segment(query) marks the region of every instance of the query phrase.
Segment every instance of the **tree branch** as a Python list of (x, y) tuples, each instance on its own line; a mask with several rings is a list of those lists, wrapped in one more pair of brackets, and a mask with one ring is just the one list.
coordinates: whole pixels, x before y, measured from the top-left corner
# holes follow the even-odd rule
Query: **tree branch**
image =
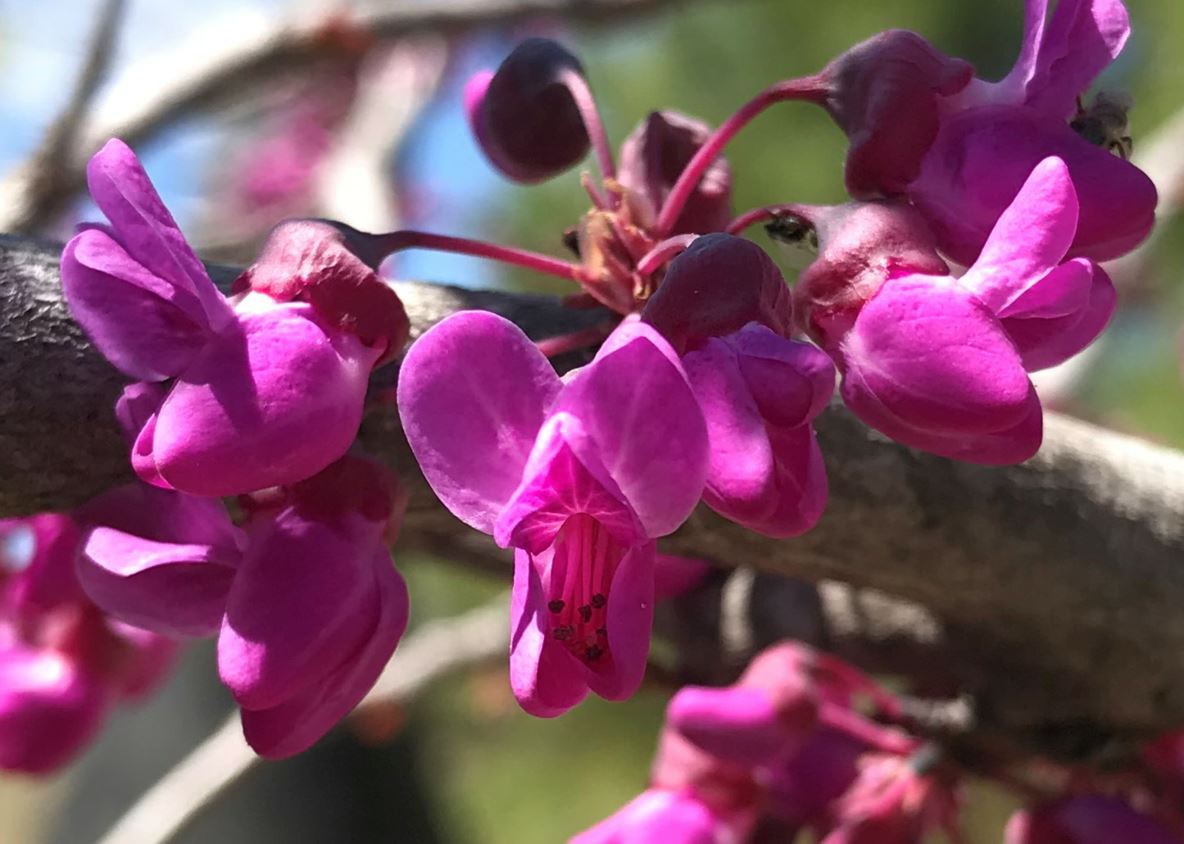
[[(818, 422), (832, 488), (829, 509), (816, 529), (795, 541), (774, 541), (732, 525), (702, 507), (664, 549), (772, 573), (874, 589), (926, 609), (909, 622), (900, 602), (848, 601), (847, 615), (872, 631), (880, 623), (911, 628), (906, 640), (924, 645), (926, 629), (937, 630), (930, 645), (946, 654), (952, 682), (977, 698), (974, 740), (1069, 756), (1114, 740), (1130, 742), (1184, 723), (1184, 474), (1184, 455), (1049, 413), (1041, 454), (1022, 466), (998, 468), (970, 466), (915, 452), (877, 436), (836, 404)], [(110, 409), (123, 380), (88, 344), (70, 320), (60, 297), (55, 246), (0, 237), (0, 515), (70, 507), (131, 475)], [(400, 470), (412, 494), (401, 542), (444, 550), (453, 536), (476, 556), (485, 542), (444, 511), (421, 478), (399, 429), (397, 412), (389, 398), (393, 367), (375, 374), (375, 394), (360, 435), (365, 446)], [(602, 318), (598, 312), (565, 310), (552, 298), (405, 283), (397, 283), (417, 334), (447, 314), (465, 307), (501, 312), (536, 338), (578, 329)], [(785, 616), (785, 603), (779, 599), (761, 613)], [(762, 601), (779, 593), (761, 588)]]
[[(167, 79), (154, 79), (147, 89), (137, 79), (135, 96), (112, 97), (119, 109), (86, 126), (84, 136), (72, 148), (55, 175), (64, 189), (38, 196), (36, 202), (21, 204), (0, 203), (0, 231), (33, 233), (63, 210), (74, 192), (84, 185), (86, 160), (110, 137), (119, 137), (134, 147), (143, 143), (182, 116), (215, 108), (288, 74), (302, 73), (323, 62), (341, 61), (352, 57), (334, 37), (333, 21), (322, 17), (278, 24), (270, 31), (245, 33), (216, 43), (202, 42), (200, 51), (181, 45), (173, 52), (190, 58), (181, 66), (172, 68)], [(433, 0), (429, 2), (374, 3), (351, 12), (344, 25), (373, 41), (389, 42), (420, 33), (456, 34), (472, 28), (512, 24), (533, 17), (551, 15), (575, 22), (600, 22), (634, 17), (670, 4), (674, 0)], [(13, 174), (0, 185), (0, 196), (12, 196), (19, 174)]]

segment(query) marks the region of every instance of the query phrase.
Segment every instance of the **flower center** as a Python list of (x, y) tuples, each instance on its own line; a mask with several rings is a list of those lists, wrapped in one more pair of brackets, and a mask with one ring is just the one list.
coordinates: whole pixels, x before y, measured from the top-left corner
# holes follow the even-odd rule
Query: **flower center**
[(585, 513), (579, 513), (568, 518), (556, 538), (555, 551), (550, 570), (548, 609), (551, 623), (550, 635), (565, 646), (573, 656), (590, 665), (611, 658), (606, 626), (609, 588), (617, 566), (625, 554), (626, 548), (612, 537), (599, 520)]

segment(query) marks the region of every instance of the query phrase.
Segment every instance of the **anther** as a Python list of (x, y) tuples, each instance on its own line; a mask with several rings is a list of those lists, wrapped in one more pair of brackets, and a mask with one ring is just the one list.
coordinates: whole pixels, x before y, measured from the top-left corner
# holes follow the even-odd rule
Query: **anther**
[(558, 614), (558, 613), (562, 612), (565, 607), (565, 601), (558, 599), (548, 602), (548, 608), (550, 612)]
[(570, 639), (574, 632), (571, 626), (563, 625), (565, 626), (560, 626), (554, 629), (553, 634), (554, 638), (560, 641), (564, 641)]
[(606, 605), (607, 601), (605, 596), (600, 593), (592, 595), (591, 602), (591, 606), (596, 609), (601, 609)]
[(586, 623), (591, 620), (592, 608), (590, 605), (583, 605), (578, 608), (578, 610), (581, 620)]
[(599, 659), (603, 654), (603, 649), (596, 645), (591, 645), (586, 648), (584, 654), (585, 660), (589, 662), (593, 662)]

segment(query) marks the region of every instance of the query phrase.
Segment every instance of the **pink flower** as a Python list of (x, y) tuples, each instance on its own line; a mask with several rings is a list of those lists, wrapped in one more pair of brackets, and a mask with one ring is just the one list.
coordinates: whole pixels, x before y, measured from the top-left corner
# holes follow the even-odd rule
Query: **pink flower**
[(1106, 260), (1127, 253), (1146, 237), (1153, 223), (1157, 194), (1150, 178), (1123, 158), (1110, 153), (1125, 130), (1125, 107), (1103, 97), (1096, 112), (1082, 109), (1079, 98), (1120, 52), (1130, 32), (1128, 15), (1120, 0), (1063, 0), (1048, 19), (1048, 0), (1026, 0), (1024, 40), (1016, 64), (1005, 78), (993, 84), (973, 77), (969, 64), (945, 56), (913, 32), (889, 31), (858, 45), (832, 62), (814, 82), (825, 91), (825, 106), (851, 139), (846, 168), (848, 189), (857, 198), (907, 195), (924, 213), (935, 230), (941, 251), (964, 266), (974, 262), (997, 221), (1037, 163), (1053, 155), (1065, 161), (1079, 196), (1080, 217), (1068, 254)]
[[(1068, 254), (1106, 261), (1130, 251), (1147, 236), (1153, 224), (1157, 195), (1152, 180), (1123, 157), (1112, 155), (1109, 138), (1081, 131), (1094, 118), (1081, 110), (1080, 98), (1101, 71), (1120, 53), (1130, 33), (1129, 18), (1121, 0), (1067, 0), (1059, 2), (1048, 20), (1048, 0), (1027, 0), (1023, 43), (1015, 65), (1005, 78), (994, 84), (975, 79), (968, 88), (945, 104), (941, 130), (925, 159), (921, 174), (907, 192), (934, 225), (942, 250), (963, 265), (975, 261), (995, 223), (1032, 170), (1043, 159), (1054, 155), (1066, 163), (1078, 196), (1080, 215)], [(1100, 118), (1117, 121), (1117, 136), (1125, 131), (1124, 113)]]
[(1083, 795), (1069, 797), (1018, 812), (1011, 817), (1005, 831), (1004, 844), (1110, 844), (1114, 842), (1137, 842), (1141, 844), (1172, 844), (1179, 841), (1177, 836), (1150, 816), (1138, 812), (1121, 799), (1102, 795)]
[(587, 155), (591, 143), (580, 108), (580, 99), (586, 92), (582, 67), (578, 59), (556, 42), (543, 38), (530, 38), (519, 44), (494, 72), (477, 73), (467, 84), (464, 93), (465, 111), (478, 144), (493, 165), (509, 178), (525, 184), (544, 181), (573, 166)]
[(799, 322), (835, 360), (843, 374), (841, 393), (848, 406), (865, 422), (908, 446), (972, 462), (998, 464), (1024, 461), (1038, 450), (1042, 433), (1042, 408), (1027, 373), (1062, 362), (1088, 345), (1104, 328), (1116, 305), (1113, 284), (1102, 269), (1087, 259), (1064, 260), (1077, 229), (1078, 201), (1067, 167), (1057, 158), (1041, 161), (995, 226), (976, 263), (960, 278), (937, 274), (942, 266), (925, 225), (909, 207), (891, 203), (866, 203), (818, 213), (823, 252), (803, 274), (796, 292)]
[[(291, 262), (287, 270), (310, 296), (282, 298), (250, 293), (233, 305), (218, 292), (159, 198), (131, 149), (113, 139), (89, 162), (88, 177), (92, 195), (112, 225), (87, 227), (67, 244), (62, 257), (62, 284), (72, 313), (102, 353), (124, 373), (146, 382), (172, 381), (135, 439), (131, 462), (141, 478), (160, 487), (209, 496), (231, 495), (294, 481), (313, 475), (345, 452), (357, 432), (370, 369), (404, 340), (407, 322), (395, 295), (332, 238), (269, 246), (264, 256), (273, 274), (276, 252)], [(359, 309), (373, 322), (381, 314), (386, 324), (359, 334)], [(321, 299), (332, 299), (333, 308), (324, 308)]]
[(676, 356), (656, 330), (632, 321), (615, 330), (591, 364), (561, 381), (544, 357), (516, 326), (490, 313), (467, 312), (451, 316), (427, 332), (408, 352), (400, 374), (398, 402), (407, 438), (428, 482), (452, 513), (516, 552), (511, 621), (511, 685), (520, 704), (532, 714), (548, 717), (567, 711), (591, 691), (611, 700), (628, 697), (639, 687), (645, 668), (654, 603), (655, 538), (675, 531), (699, 501), (706, 472), (708, 445), (702, 415)]
[(74, 573), (80, 529), (68, 515), (45, 513), (30, 518), (0, 520), (0, 769), (37, 774), (49, 773), (72, 761), (96, 735), (112, 705), (122, 699), (140, 698), (156, 688), (172, 665), (177, 647), (164, 638), (108, 620), (83, 594)]
[(379, 464), (347, 456), (312, 478), (244, 501), (250, 512), (245, 534), (234, 528), (218, 502), (174, 494), (141, 485), (113, 491), (90, 505), (103, 521), (86, 536), (80, 571), (85, 587), (108, 611), (145, 627), (188, 636), (218, 635), (219, 674), (240, 703), (245, 736), (257, 753), (274, 758), (290, 756), (310, 746), (359, 703), (389, 659), (408, 622), (408, 593), (387, 552), (386, 533), (396, 502), (391, 478)]
[(642, 312), (642, 318), (664, 332), (679, 353), (707, 423), (712, 448), (704, 501), (723, 516), (767, 535), (782, 537), (797, 535), (814, 526), (826, 506), (827, 488), (825, 469), (812, 422), (826, 406), (834, 390), (834, 368), (824, 353), (809, 344), (788, 339), (792, 325), (791, 296), (780, 273), (769, 257), (752, 242), (721, 233), (700, 237), (670, 264), (663, 282)]

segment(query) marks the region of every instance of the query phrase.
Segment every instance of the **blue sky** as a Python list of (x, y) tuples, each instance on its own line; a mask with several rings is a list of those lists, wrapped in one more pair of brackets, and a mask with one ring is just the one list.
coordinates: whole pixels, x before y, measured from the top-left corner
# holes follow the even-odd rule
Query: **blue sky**
[[(0, 148), (0, 172), (10, 169), (30, 152), (70, 91), (98, 6), (98, 0), (0, 0)], [(239, 37), (265, 27), (292, 4), (277, 0), (131, 0), (121, 31), (113, 71), (98, 95), (96, 107), (100, 111), (111, 104), (114, 91), (136, 96), (138, 86), (149, 85), (185, 58), (185, 47), (227, 37)], [(471, 71), (497, 62), (506, 47), (487, 41), (470, 50), (441, 99), (429, 109), (401, 158), (405, 167), (423, 180), (433, 196), (432, 216), (420, 222), (425, 228), (462, 234), (472, 233), (476, 220), (467, 210), (498, 189), (498, 180), (470, 139), (460, 107), (459, 87)], [(161, 194), (183, 227), (199, 199), (201, 170), (219, 148), (217, 130), (209, 121), (197, 119), (182, 122), (139, 151)], [(485, 261), (414, 251), (398, 258), (397, 271), (401, 277), (451, 281), (472, 286), (492, 284), (496, 273)]]

